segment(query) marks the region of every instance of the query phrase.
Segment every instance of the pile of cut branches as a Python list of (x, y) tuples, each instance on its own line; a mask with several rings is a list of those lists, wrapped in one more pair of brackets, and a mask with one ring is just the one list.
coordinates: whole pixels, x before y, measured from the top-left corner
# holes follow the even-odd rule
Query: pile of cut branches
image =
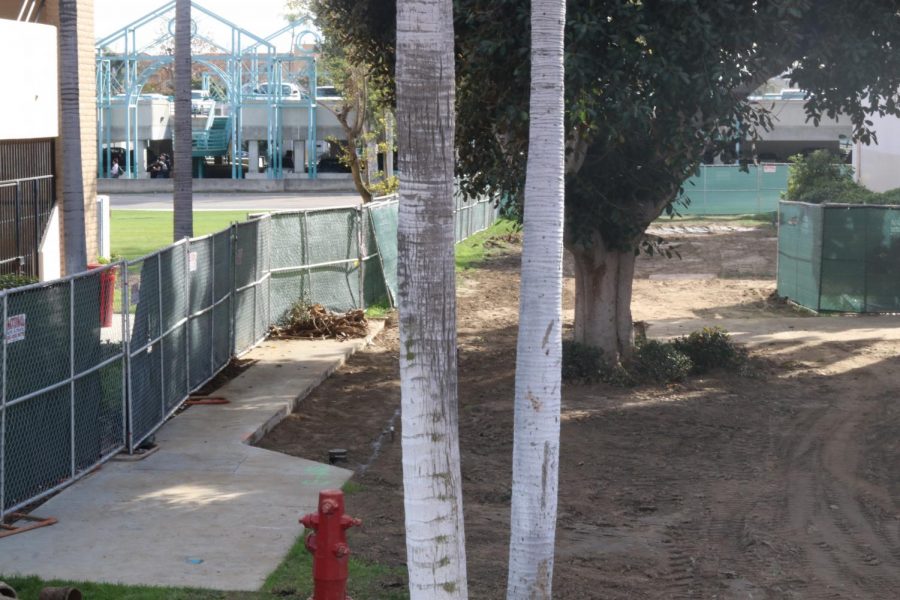
[(368, 334), (368, 323), (363, 310), (359, 309), (349, 311), (343, 314), (329, 312), (322, 304), (308, 304), (301, 301), (294, 304), (289, 312), (278, 324), (271, 327), (270, 332), (272, 337), (285, 339), (336, 339), (341, 340), (364, 337)]

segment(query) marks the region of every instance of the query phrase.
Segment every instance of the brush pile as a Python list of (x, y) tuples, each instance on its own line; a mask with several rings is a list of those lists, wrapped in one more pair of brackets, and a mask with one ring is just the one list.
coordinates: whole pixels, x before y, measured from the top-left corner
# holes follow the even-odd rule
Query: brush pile
[(341, 340), (364, 337), (368, 334), (368, 323), (363, 310), (359, 309), (349, 311), (343, 314), (329, 312), (322, 304), (308, 304), (304, 302), (297, 302), (278, 324), (271, 327), (270, 332), (272, 337), (286, 339), (336, 339)]

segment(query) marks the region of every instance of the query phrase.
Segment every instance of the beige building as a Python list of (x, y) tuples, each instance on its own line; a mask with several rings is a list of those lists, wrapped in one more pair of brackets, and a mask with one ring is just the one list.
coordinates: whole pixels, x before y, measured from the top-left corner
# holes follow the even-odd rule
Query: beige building
[[(61, 211), (67, 199), (63, 195), (63, 183), (59, 124), (58, 77), (59, 52), (56, 31), (52, 35), (53, 41), (48, 41), (48, 26), (57, 29), (59, 24), (59, 0), (8, 0), (0, 3), (0, 18), (13, 22), (3, 22), (5, 35), (0, 35), (0, 49), (6, 57), (21, 56), (20, 60), (7, 62), (5, 69), (16, 69), (10, 64), (17, 62), (25, 67), (24, 79), (4, 77), (6, 81), (17, 81), (17, 87), (6, 90), (0, 98), (0, 104), (15, 104), (16, 112), (3, 112), (18, 115), (14, 122), (0, 125), (0, 143), (8, 146), (23, 145), (22, 140), (51, 140), (54, 154), (53, 170), (57, 211), (57, 219), (48, 222), (48, 227), (58, 223), (60, 248), (65, 234), (62, 224)], [(80, 114), (87, 250), (88, 260), (95, 260), (98, 255), (96, 123), (96, 95), (93, 0), (77, 0), (78, 36), (79, 55), (78, 60)], [(46, 86), (47, 72), (56, 82), (52, 103), (48, 106), (49, 93), (36, 94), (32, 88)], [(56, 111), (52, 118), (47, 115), (48, 111)], [(50, 232), (44, 231), (42, 237), (47, 238)], [(64, 264), (63, 256), (59, 256), (60, 265)], [(40, 44), (35, 44), (36, 39), (42, 40)]]

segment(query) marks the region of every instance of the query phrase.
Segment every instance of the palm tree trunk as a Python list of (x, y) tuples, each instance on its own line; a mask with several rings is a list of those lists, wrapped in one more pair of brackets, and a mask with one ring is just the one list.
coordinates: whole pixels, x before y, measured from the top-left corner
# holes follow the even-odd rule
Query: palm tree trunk
[(175, 106), (173, 151), (174, 157), (174, 241), (193, 236), (192, 205), (192, 159), (191, 124), (191, 9), (190, 0), (176, 0), (175, 58)]
[(453, 176), (455, 111), (452, 0), (397, 0), (397, 51), (396, 74), (401, 181), (398, 233), (398, 274), (401, 354), (400, 361), (402, 420), (402, 443), (407, 562), (411, 600), (467, 599), (467, 584), (458, 433), (455, 273), (453, 211)]
[(564, 175), (564, 78), (563, 60), (565, 0), (532, 0), (530, 125), (524, 208), (524, 243), (522, 255), (519, 331), (517, 346), (510, 553), (507, 596), (508, 600), (527, 599), (550, 599), (553, 569), (558, 480), (561, 390), (561, 345)]
[(80, 117), (80, 98), (78, 69), (77, 0), (59, 0), (59, 14), (60, 82), (62, 177), (62, 201), (65, 265), (67, 274), (82, 272), (87, 269), (84, 197), (84, 182), (82, 168), (81, 128)]

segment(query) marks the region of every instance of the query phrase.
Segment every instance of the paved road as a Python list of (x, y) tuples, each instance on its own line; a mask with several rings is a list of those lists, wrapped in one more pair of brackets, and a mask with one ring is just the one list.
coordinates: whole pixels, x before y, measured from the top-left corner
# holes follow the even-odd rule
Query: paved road
[[(321, 194), (275, 193), (195, 193), (193, 197), (193, 210), (238, 210), (242, 211), (271, 210), (294, 210), (312, 208), (353, 206), (360, 203), (359, 194), (338, 192)], [(112, 209), (139, 210), (172, 210), (172, 195), (165, 193), (148, 193), (146, 194), (109, 194)]]

